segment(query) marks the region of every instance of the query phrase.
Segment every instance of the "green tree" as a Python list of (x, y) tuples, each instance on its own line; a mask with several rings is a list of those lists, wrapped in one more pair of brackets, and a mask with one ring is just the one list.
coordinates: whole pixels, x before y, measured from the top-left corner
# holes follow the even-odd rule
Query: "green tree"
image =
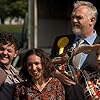
[(28, 0), (0, 0), (0, 18), (2, 23), (4, 23), (4, 21), (7, 17), (11, 17), (11, 18), (15, 17), (20, 18), (18, 17), (24, 18), (25, 16), (25, 14), (28, 10)]

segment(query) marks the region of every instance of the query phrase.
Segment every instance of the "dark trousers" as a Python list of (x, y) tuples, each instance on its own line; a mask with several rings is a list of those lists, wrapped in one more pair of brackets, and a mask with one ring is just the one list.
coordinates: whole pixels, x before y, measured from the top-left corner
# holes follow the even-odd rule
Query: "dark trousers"
[(68, 100), (86, 100), (84, 96), (84, 93), (82, 87), (78, 84), (71, 86), (65, 86), (64, 84), (65, 92), (65, 99)]

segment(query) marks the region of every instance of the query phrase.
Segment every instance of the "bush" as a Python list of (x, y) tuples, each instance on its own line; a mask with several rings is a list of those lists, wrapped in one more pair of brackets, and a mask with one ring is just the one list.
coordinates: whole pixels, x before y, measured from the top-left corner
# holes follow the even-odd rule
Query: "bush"
[(24, 26), (20, 25), (0, 25), (0, 33), (5, 32), (9, 33), (18, 32), (22, 32), (22, 27)]

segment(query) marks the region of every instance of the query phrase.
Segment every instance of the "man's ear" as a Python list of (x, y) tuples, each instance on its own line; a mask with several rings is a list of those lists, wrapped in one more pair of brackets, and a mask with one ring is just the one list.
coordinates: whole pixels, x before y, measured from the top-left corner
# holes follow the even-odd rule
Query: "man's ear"
[(97, 18), (93, 17), (92, 16), (91, 21), (95, 21), (96, 19)]
[(94, 17), (92, 17), (90, 22), (90, 26), (95, 24), (96, 22), (96, 18)]
[(16, 50), (14, 57), (15, 57), (19, 54), (18, 50)]
[(92, 17), (91, 20), (92, 23), (95, 23), (96, 22), (96, 18), (94, 17)]

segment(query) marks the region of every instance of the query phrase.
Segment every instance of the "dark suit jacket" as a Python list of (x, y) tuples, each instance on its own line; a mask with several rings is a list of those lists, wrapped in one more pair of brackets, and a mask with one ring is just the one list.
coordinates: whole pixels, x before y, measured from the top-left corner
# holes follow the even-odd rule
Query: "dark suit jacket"
[[(97, 66), (97, 62), (96, 51), (92, 51), (94, 52), (90, 52), (87, 57), (81, 68), (81, 69), (85, 69), (91, 71), (95, 70), (96, 66)], [(97, 36), (93, 44), (95, 44), (100, 43), (100, 36)]]

